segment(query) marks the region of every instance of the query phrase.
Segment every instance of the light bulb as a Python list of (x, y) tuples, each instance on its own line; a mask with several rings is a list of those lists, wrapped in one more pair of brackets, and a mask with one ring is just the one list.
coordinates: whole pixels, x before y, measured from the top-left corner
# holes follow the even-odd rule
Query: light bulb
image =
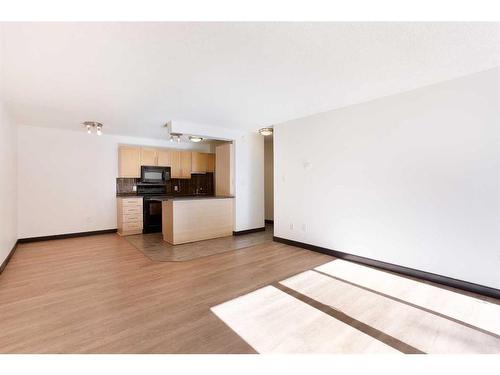
[(97, 135), (99, 135), (99, 137), (102, 133), (101, 127), (99, 125), (97, 128)]
[(180, 143), (180, 136), (177, 136), (177, 143)]
[(90, 134), (91, 134), (91, 126), (89, 125), (87, 125), (87, 133)]

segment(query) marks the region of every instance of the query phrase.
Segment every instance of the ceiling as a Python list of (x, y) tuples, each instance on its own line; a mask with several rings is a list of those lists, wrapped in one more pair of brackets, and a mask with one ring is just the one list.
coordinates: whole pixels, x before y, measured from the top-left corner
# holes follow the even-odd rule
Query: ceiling
[(15, 121), (19, 124), (77, 129), (81, 121), (92, 120), (103, 122), (108, 133), (164, 138), (163, 124), (170, 120), (181, 120), (229, 128), (251, 130), (296, 118), (377, 98), (494, 67), (500, 65), (500, 23), (9, 23), (4, 25), (4, 63), (5, 101)]

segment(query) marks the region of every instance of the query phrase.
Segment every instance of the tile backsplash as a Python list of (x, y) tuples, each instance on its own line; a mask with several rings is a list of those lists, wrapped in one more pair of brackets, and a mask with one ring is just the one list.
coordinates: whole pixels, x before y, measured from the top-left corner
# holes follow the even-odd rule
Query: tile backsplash
[(138, 178), (117, 178), (116, 181), (116, 191), (117, 195), (120, 194), (135, 194), (135, 192), (132, 188), (141, 180)]
[[(166, 190), (168, 195), (191, 195), (199, 193), (201, 194), (214, 195), (214, 173), (207, 173), (205, 174), (198, 174), (192, 175), (190, 179), (172, 179), (166, 182)], [(117, 195), (132, 194), (132, 195), (137, 193), (132, 188), (140, 182), (140, 178), (116, 178), (116, 191)]]

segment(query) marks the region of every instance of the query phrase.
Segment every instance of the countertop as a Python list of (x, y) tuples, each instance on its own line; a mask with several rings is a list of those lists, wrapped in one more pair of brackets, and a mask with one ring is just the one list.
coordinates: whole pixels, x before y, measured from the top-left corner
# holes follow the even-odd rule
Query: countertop
[(151, 200), (158, 201), (166, 201), (171, 200), (175, 201), (194, 200), (218, 199), (223, 199), (234, 198), (234, 196), (168, 196), (164, 197), (152, 197)]
[[(187, 196), (180, 195), (178, 196), (150, 196), (150, 200), (156, 201), (179, 200), (192, 200), (213, 199), (223, 199), (234, 198), (234, 196), (217, 196), (201, 195)], [(143, 195), (131, 194), (121, 194), (116, 196), (118, 198), (143, 198)]]

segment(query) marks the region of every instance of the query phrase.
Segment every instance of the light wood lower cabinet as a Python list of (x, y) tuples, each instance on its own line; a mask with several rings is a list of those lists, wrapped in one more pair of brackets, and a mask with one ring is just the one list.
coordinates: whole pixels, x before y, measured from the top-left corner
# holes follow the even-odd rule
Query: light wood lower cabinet
[(228, 236), (231, 236), (233, 231), (233, 198), (223, 198), (219, 199), (203, 199), (181, 200), (168, 200), (162, 202), (162, 229), (164, 241), (173, 244), (179, 244), (209, 239)]
[(142, 197), (117, 197), (117, 220), (118, 234), (123, 236), (142, 233), (143, 227), (143, 201)]

